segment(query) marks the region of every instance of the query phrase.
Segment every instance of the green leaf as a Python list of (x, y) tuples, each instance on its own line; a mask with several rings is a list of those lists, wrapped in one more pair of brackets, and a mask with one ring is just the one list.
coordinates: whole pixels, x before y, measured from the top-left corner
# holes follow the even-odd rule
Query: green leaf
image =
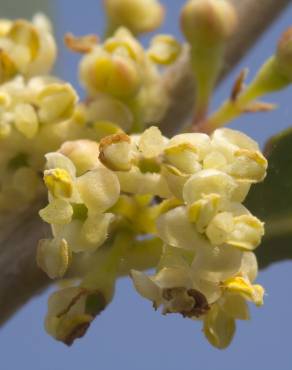
[(265, 154), (269, 162), (269, 166), (267, 176), (263, 183), (253, 186), (245, 203), (249, 210), (258, 217), (265, 222), (266, 233), (261, 245), (256, 251), (258, 258), (260, 268), (266, 267), (272, 263), (288, 259), (292, 259), (292, 128), (290, 128), (270, 139), (267, 144), (265, 150)]

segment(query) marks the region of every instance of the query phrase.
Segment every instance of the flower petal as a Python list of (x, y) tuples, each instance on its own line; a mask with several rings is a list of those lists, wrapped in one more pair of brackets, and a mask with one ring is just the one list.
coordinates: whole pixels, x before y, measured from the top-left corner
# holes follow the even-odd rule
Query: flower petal
[(92, 210), (93, 213), (102, 212), (108, 209), (114, 205), (117, 201), (119, 197), (120, 193), (120, 185), (117, 176), (111, 171), (104, 167), (100, 167), (88, 172), (81, 176), (77, 180), (77, 187), (84, 203), (89, 210)]

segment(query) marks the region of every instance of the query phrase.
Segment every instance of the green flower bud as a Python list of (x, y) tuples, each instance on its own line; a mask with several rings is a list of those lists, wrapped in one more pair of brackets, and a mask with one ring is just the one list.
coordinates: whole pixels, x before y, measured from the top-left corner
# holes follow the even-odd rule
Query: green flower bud
[(192, 44), (204, 43), (209, 48), (210, 44), (219, 43), (226, 40), (234, 32), (237, 22), (237, 17), (234, 9), (226, 0), (189, 0), (181, 11), (181, 28), (187, 40)]
[(280, 69), (280, 72), (291, 81), (292, 81), (292, 27), (289, 27), (282, 35), (278, 43), (276, 54), (276, 61)]
[(191, 46), (190, 57), (190, 61), (196, 84), (196, 102), (193, 120), (195, 124), (205, 119), (213, 90), (217, 79), (223, 64), (224, 48), (226, 41), (235, 30), (237, 22), (237, 16), (233, 7), (226, 0), (189, 0), (181, 11), (181, 28), (184, 35)]

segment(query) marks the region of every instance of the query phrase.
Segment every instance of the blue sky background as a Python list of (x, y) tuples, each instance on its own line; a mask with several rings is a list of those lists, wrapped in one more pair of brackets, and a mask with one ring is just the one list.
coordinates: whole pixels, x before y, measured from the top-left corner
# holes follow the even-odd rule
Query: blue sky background
[[(50, 338), (43, 329), (43, 320), (46, 310), (48, 291), (34, 299), (13, 317), (0, 331), (0, 368), (4, 370), (16, 370), (20, 368), (35, 370), (96, 369), (103, 370), (181, 370), (246, 370), (247, 368), (261, 370), (290, 370), (292, 365), (291, 346), (292, 318), (292, 262), (284, 262), (273, 266), (261, 272), (258, 279), (266, 288), (267, 295), (264, 307), (259, 309), (251, 307), (252, 318), (250, 322), (238, 322), (236, 335), (232, 344), (227, 350), (221, 351), (212, 348), (202, 336), (200, 324), (171, 315), (164, 317), (151, 308), (151, 304), (136, 294), (129, 279), (123, 279), (118, 283), (116, 296), (113, 302), (103, 314), (96, 319), (85, 338), (78, 341), (70, 349)], [(57, 35), (60, 45), (63, 33), (70, 31), (76, 34), (101, 33), (103, 28), (103, 15), (100, 0), (71, 1), (67, 0), (50, 0), (50, 5), (53, 9)], [(280, 105), (280, 110), (267, 114), (253, 115), (237, 121), (232, 126), (244, 131), (262, 143), (271, 135), (292, 124), (292, 87), (268, 99)], [(282, 16), (260, 40), (256, 46), (217, 91), (214, 98), (214, 106), (218, 105), (229, 93), (230, 87), (237, 71), (248, 65), (251, 77), (264, 60), (273, 53), (277, 39), (282, 31), (292, 23), (292, 6)], [(76, 70), (78, 58), (66, 50), (61, 50), (58, 68), (60, 75), (77, 86)], [(167, 20), (161, 31), (172, 33), (181, 38), (177, 23), (179, 9), (184, 0), (165, 0), (168, 10)]]

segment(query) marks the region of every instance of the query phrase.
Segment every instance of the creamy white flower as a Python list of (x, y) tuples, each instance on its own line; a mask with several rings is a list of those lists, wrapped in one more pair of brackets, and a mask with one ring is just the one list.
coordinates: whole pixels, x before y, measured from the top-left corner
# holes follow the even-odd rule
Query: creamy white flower
[(216, 194), (220, 196), (220, 203), (224, 203), (226, 201), (231, 200), (236, 189), (237, 185), (233, 178), (223, 172), (213, 169), (203, 170), (191, 176), (184, 186), (183, 193), (184, 199), (187, 204), (191, 204), (200, 199), (205, 195), (212, 194)]
[(240, 181), (248, 182), (252, 183), (261, 181), (265, 178), (267, 166), (267, 161), (261, 153), (257, 143), (246, 135), (240, 132), (225, 128), (223, 129), (219, 129), (214, 132), (212, 136), (212, 145), (216, 151), (219, 151), (224, 156), (227, 163), (225, 165), (221, 165), (221, 168), (236, 179)]
[(160, 238), (166, 243), (172, 246), (185, 249), (196, 250), (201, 246), (204, 247), (207, 242), (198, 232), (194, 224), (191, 223), (188, 218), (188, 213), (186, 207), (177, 207), (165, 213), (160, 216), (157, 220), (156, 227), (157, 225), (157, 232)]

